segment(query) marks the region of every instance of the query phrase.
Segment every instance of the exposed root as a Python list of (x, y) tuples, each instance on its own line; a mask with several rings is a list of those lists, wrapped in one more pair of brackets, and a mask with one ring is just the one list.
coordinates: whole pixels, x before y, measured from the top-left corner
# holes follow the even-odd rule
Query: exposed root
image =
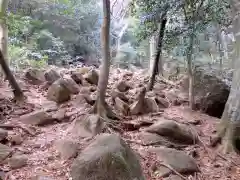
[(240, 136), (239, 127), (239, 122), (234, 122), (222, 120), (220, 124), (219, 123), (219, 128), (215, 137), (212, 138), (211, 142), (211, 146), (214, 147), (221, 143), (221, 147), (220, 147), (223, 153), (225, 154), (233, 152), (239, 153), (240, 150), (237, 144), (237, 138), (238, 140)]

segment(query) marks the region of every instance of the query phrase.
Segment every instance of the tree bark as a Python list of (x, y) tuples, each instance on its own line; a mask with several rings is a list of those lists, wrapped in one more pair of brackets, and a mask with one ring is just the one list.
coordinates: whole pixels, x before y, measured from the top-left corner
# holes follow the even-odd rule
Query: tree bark
[(106, 92), (108, 83), (109, 76), (110, 62), (110, 46), (109, 48), (110, 42), (110, 0), (103, 0), (103, 12), (104, 16), (103, 20), (101, 36), (102, 48), (102, 60), (100, 68), (100, 72), (98, 84), (98, 93), (97, 100), (94, 106), (94, 111), (101, 117), (107, 118), (106, 117), (116, 118), (116, 117), (109, 107), (105, 101)]
[(192, 28), (192, 32), (190, 34), (189, 45), (187, 51), (187, 69), (189, 80), (189, 106), (193, 111), (195, 102), (194, 97), (194, 78), (193, 74), (192, 59), (193, 50), (194, 40), (194, 28)]
[(8, 0), (0, 0), (1, 10), (1, 17), (0, 15), (1, 20), (0, 27), (0, 31), (1, 35), (0, 36), (0, 48), (4, 57), (6, 62), (8, 62), (8, 54), (7, 50), (8, 42), (8, 35), (7, 18), (7, 14)]
[(238, 15), (240, 11), (240, 5), (238, 1), (239, 0), (231, 0), (231, 5), (232, 11), (234, 14), (234, 19), (233, 24), (234, 28), (234, 32), (236, 40), (235, 49), (236, 57), (235, 68), (233, 76), (232, 84), (229, 96), (222, 116), (220, 125), (219, 125), (216, 137), (214, 137), (212, 141), (212, 145), (216, 145), (217, 143), (222, 142), (222, 146), (223, 150), (224, 153), (228, 153), (234, 151), (239, 152), (240, 150), (239, 144), (240, 140), (240, 80), (239, 82), (240, 76), (240, 42), (240, 19)]
[[(8, 43), (8, 29), (6, 19), (7, 21), (7, 14), (8, 0), (0, 0), (0, 4), (1, 8), (0, 11), (1, 11), (0, 18), (0, 48), (4, 57), (5, 62), (6, 60), (7, 65), (9, 64), (8, 59), (8, 53), (7, 49)], [(2, 68), (0, 71), (1, 75), (3, 75)]]
[(5, 60), (3, 55), (0, 49), (0, 63), (3, 70), (6, 76), (6, 77), (10, 84), (13, 90), (13, 92), (15, 99), (19, 100), (23, 99), (24, 96), (22, 91), (18, 84), (9, 67)]
[(158, 72), (162, 73), (162, 66), (161, 68), (161, 72), (158, 67), (160, 58), (161, 58), (162, 49), (162, 45), (164, 34), (165, 29), (167, 20), (166, 15), (164, 15), (161, 22), (161, 27), (159, 29), (158, 39), (158, 43), (156, 51), (156, 53), (154, 61), (152, 73), (150, 79), (147, 90), (149, 91), (153, 89), (154, 84), (156, 75)]

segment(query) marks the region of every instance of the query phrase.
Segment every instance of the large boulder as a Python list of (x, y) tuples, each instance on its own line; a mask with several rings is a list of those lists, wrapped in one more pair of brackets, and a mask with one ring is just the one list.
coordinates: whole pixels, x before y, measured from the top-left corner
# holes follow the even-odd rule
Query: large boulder
[(60, 74), (56, 71), (54, 69), (50, 69), (48, 70), (44, 73), (45, 80), (46, 79), (50, 85), (51, 84), (53, 83), (60, 78), (61, 78)]
[[(223, 76), (218, 76), (218, 72), (214, 71), (216, 70), (200, 68), (196, 70), (194, 80), (194, 87), (196, 99), (199, 101), (196, 101), (196, 107), (208, 115), (220, 118), (221, 117), (224, 110), (225, 105), (227, 101), (230, 91), (231, 82), (228, 77)], [(188, 92), (189, 83), (188, 82), (188, 78), (186, 77), (179, 82), (182, 91)]]
[(26, 80), (30, 83), (36, 85), (38, 85), (46, 81), (45, 80), (45, 79), (43, 71), (36, 69), (30, 68), (26, 71), (25, 76)]
[(95, 70), (94, 69), (90, 70), (86, 75), (85, 73), (84, 77), (89, 83), (96, 85), (98, 85), (98, 81), (99, 77), (98, 72)]
[(71, 91), (67, 87), (63, 85), (61, 81), (62, 81), (61, 79), (57, 81), (56, 81), (48, 88), (47, 95), (47, 99), (53, 101), (57, 103), (62, 103), (67, 101), (70, 100), (71, 96)]
[(61, 78), (58, 80), (56, 81), (60, 81), (59, 83), (63, 86), (70, 91), (71, 94), (78, 94), (80, 91), (80, 89), (78, 85), (73, 79), (69, 78)]
[(74, 161), (71, 168), (70, 173), (73, 180), (134, 180), (143, 180), (145, 179), (143, 175), (139, 161), (135, 153), (131, 149), (118, 135), (112, 134), (102, 134), (97, 136), (95, 140), (85, 149), (82, 151)]

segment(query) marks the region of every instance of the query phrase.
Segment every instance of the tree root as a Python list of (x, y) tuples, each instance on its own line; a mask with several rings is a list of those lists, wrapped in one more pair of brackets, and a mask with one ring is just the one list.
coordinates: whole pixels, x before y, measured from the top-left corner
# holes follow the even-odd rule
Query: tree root
[(224, 154), (230, 153), (233, 152), (239, 153), (240, 149), (237, 149), (240, 147), (236, 147), (236, 140), (239, 139), (240, 135), (239, 128), (239, 122), (233, 122), (229, 121), (221, 120), (221, 124), (220, 122), (217, 133), (211, 140), (211, 144), (209, 144), (213, 147), (217, 147), (216, 146), (221, 143), (221, 149)]

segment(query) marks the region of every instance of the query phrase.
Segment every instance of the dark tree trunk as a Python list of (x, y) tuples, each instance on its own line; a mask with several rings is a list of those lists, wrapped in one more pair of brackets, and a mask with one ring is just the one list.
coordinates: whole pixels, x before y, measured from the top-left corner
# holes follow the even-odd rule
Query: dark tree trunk
[(5, 74), (6, 78), (9, 82), (13, 90), (14, 95), (16, 99), (22, 99), (23, 97), (23, 93), (17, 82), (10, 69), (4, 58), (3, 53), (2, 55), (2, 51), (0, 51), (0, 63), (3, 70)]
[(167, 20), (166, 16), (165, 15), (162, 19), (161, 24), (161, 26), (159, 30), (158, 43), (157, 47), (156, 54), (155, 58), (152, 72), (148, 86), (148, 91), (152, 90), (154, 85), (156, 75), (159, 71), (158, 66), (162, 51), (162, 46), (164, 34), (165, 29)]

